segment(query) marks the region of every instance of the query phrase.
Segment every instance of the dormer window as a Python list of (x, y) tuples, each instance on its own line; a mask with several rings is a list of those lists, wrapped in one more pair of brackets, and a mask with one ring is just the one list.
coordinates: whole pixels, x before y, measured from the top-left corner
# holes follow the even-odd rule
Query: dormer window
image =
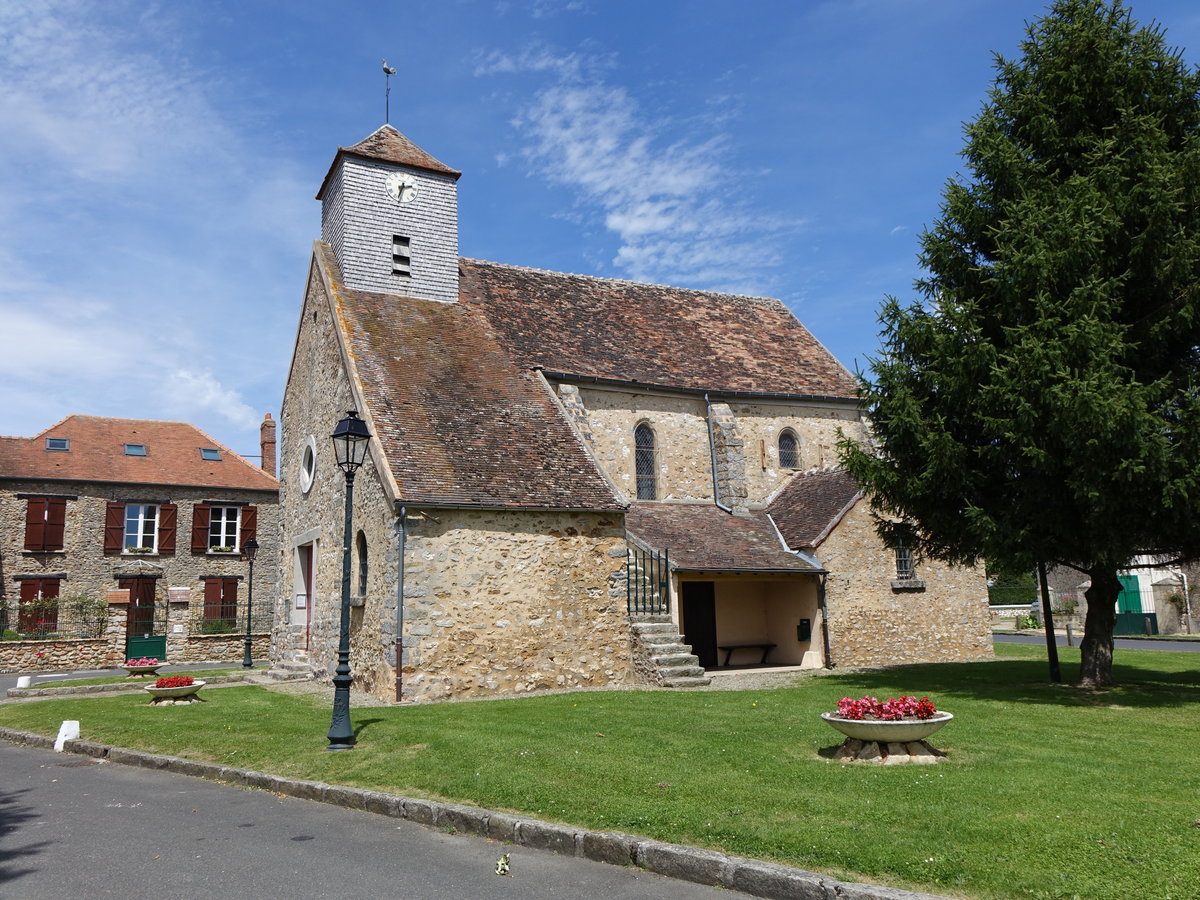
[(392, 274), (408, 277), (412, 277), (410, 240), (407, 236), (393, 235), (392, 257), (393, 261)]
[(124, 454), (128, 456), (147, 456), (147, 447), (143, 444), (126, 443), (124, 446)]
[(49, 436), (46, 440), (46, 450), (51, 451), (69, 451), (70, 447), (70, 441), (66, 438), (51, 438)]
[(200, 455), (202, 460), (209, 461), (221, 461), (221, 455), (219, 449), (213, 448), (200, 448)]

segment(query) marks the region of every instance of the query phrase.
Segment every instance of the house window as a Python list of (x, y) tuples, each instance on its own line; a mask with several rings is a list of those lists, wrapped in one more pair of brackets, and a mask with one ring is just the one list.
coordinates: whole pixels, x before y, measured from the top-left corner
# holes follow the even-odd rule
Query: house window
[(408, 237), (393, 234), (393, 274), (409, 277), (412, 275), (410, 241)]
[(778, 440), (778, 461), (781, 468), (799, 469), (799, 441), (795, 433), (789, 429), (780, 434)]
[(207, 634), (218, 634), (235, 632), (237, 626), (238, 579), (234, 577), (209, 577), (204, 579), (204, 603), (201, 630)]
[(69, 451), (70, 447), (70, 441), (66, 438), (52, 438), (48, 437), (46, 440), (46, 449), (50, 451)]
[(28, 501), (26, 516), (24, 549), (30, 551), (60, 551), (64, 549), (64, 538), (66, 499), (51, 497), (30, 497)]
[(365, 597), (367, 592), (368, 569), (367, 542), (364, 532), (360, 530), (357, 535), (356, 546), (358, 561), (358, 570), (357, 593), (359, 597)]
[(147, 447), (143, 444), (126, 443), (124, 446), (124, 451), (125, 455), (134, 456), (147, 456)]
[(656, 453), (654, 432), (648, 424), (640, 423), (635, 430), (635, 463), (637, 500), (656, 500), (657, 494), (655, 457)]
[(126, 551), (140, 550), (154, 552), (157, 548), (158, 520), (158, 506), (149, 504), (127, 503), (125, 507), (125, 525), (123, 547)]
[(200, 448), (200, 455), (202, 460), (209, 461), (221, 461), (221, 455), (219, 449), (213, 448)]
[(915, 573), (914, 558), (912, 549), (902, 546), (895, 549), (896, 571), (896, 579), (902, 581), (908, 581), (915, 579)]
[(18, 617), (18, 630), (21, 634), (32, 637), (44, 637), (57, 631), (58, 601), (60, 586), (60, 579), (54, 578), (44, 579), (23, 579), (20, 583), (20, 593)]
[(213, 550), (220, 549), (236, 550), (240, 547), (239, 540), (240, 508), (235, 506), (210, 506), (207, 549)]
[(315, 476), (316, 454), (316, 438), (310, 435), (303, 449), (300, 470), (300, 479), (302, 492), (306, 493), (310, 490), (314, 482)]

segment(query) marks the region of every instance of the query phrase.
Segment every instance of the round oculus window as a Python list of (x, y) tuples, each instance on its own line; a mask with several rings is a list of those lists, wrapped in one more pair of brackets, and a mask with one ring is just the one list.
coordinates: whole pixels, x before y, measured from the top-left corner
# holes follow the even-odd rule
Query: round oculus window
[(302, 454), (300, 473), (301, 490), (306, 493), (311, 489), (315, 478), (316, 454), (316, 438), (310, 435), (307, 440), (303, 449)]

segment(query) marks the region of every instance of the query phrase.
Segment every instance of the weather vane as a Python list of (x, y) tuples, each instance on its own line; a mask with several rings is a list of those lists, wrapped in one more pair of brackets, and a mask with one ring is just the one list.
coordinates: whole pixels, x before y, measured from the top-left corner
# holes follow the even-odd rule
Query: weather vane
[(381, 60), (384, 75), (385, 73), (385, 124), (390, 124), (390, 76), (397, 74), (397, 69), (388, 65), (386, 59)]

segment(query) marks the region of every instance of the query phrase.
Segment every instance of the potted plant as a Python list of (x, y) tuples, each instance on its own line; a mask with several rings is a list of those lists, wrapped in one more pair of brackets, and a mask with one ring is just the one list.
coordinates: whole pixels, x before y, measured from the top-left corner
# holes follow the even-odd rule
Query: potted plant
[(167, 700), (178, 701), (184, 699), (197, 701), (201, 699), (194, 696), (207, 682), (200, 680), (196, 680), (189, 676), (178, 675), (158, 678), (153, 686), (147, 684), (144, 689), (152, 695), (152, 704)]
[(216, 546), (208, 548), (211, 553), (231, 554), (235, 552), (235, 548), (230, 546)]
[(903, 743), (920, 741), (937, 731), (954, 717), (951, 713), (937, 710), (935, 704), (927, 697), (918, 698), (914, 696), (904, 695), (882, 701), (868, 695), (858, 700), (846, 697), (839, 700), (837, 711), (822, 713), (821, 718), (838, 731), (850, 738), (866, 742), (886, 742)]
[(143, 657), (135, 659), (131, 658), (126, 660), (122, 667), (126, 670), (128, 677), (156, 675), (157, 669), (165, 664), (157, 658), (151, 658)]
[(153, 553), (153, 547), (138, 546), (140, 547), (127, 547), (124, 552), (131, 554), (149, 554)]

